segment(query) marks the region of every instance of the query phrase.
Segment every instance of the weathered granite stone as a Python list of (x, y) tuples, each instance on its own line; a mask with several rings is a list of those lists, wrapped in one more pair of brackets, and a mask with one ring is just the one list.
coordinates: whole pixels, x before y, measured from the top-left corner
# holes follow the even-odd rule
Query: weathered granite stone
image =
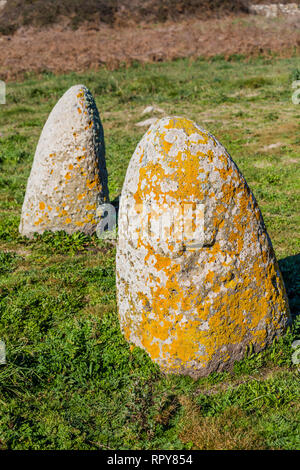
[(244, 178), (223, 146), (211, 135), (193, 122), (182, 118), (162, 118), (149, 129), (137, 147), (128, 168), (121, 197), (119, 216), (119, 236), (117, 254), (117, 284), (119, 316), (123, 332), (128, 341), (146, 350), (150, 356), (165, 372), (186, 374), (196, 377), (231, 368), (234, 361), (242, 359), (250, 343), (256, 352), (262, 349), (284, 331), (289, 319), (289, 309), (281, 274), (259, 208)]
[(70, 234), (79, 231), (89, 234), (95, 232), (99, 219), (96, 210), (99, 205), (108, 201), (107, 173), (105, 158), (105, 150), (103, 129), (95, 102), (89, 90), (83, 84), (71, 87), (58, 102), (52, 111), (44, 127), (37, 147), (31, 172), (27, 185), (19, 229), (21, 234), (30, 237), (36, 232), (41, 234), (46, 230), (54, 231), (63, 230)]

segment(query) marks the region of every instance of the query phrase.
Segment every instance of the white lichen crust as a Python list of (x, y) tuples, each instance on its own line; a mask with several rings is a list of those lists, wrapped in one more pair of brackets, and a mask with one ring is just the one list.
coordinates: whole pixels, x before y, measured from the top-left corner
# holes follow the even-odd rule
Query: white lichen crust
[(100, 219), (96, 212), (98, 205), (108, 201), (107, 173), (105, 158), (105, 150), (103, 129), (95, 102), (89, 90), (84, 85), (77, 85), (69, 89), (58, 102), (52, 111), (42, 131), (36, 151), (30, 176), (28, 180), (19, 229), (21, 234), (28, 237), (32, 237), (34, 233), (42, 233), (47, 230), (52, 231), (63, 230), (68, 233), (79, 231), (89, 234), (94, 233)]
[[(152, 126), (139, 143), (129, 164), (121, 196), (119, 216), (119, 236), (117, 254), (117, 289), (119, 316), (123, 332), (128, 341), (146, 350), (150, 356), (165, 372), (186, 374), (196, 377), (231, 368), (234, 362), (242, 358), (251, 343), (255, 352), (262, 349), (284, 331), (289, 319), (289, 309), (281, 274), (257, 203), (244, 178), (225, 149), (213, 136), (191, 121), (175, 117), (162, 119)], [(181, 224), (181, 207), (192, 205), (203, 223), (198, 234), (198, 241), (186, 238)], [(160, 216), (172, 212), (174, 220), (158, 230)]]

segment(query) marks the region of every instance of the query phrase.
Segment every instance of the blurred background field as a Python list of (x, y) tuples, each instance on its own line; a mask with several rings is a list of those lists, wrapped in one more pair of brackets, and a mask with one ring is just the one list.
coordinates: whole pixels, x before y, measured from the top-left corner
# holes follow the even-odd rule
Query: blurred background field
[(162, 22), (169, 19), (174, 20), (186, 16), (196, 15), (205, 19), (209, 16), (219, 16), (228, 13), (248, 12), (249, 0), (123, 0), (69, 0), (10, 0), (4, 5), (0, 20), (0, 31), (5, 33), (14, 32), (21, 26), (45, 26), (53, 24), (63, 23), (75, 28), (84, 23), (105, 23), (110, 25), (119, 24), (128, 24), (128, 21), (139, 23), (146, 21), (154, 22)]
[(7, 33), (16, 31), (22, 26), (45, 26), (53, 24), (63, 23), (75, 29), (82, 23), (104, 23), (112, 25), (117, 24), (127, 25), (129, 21), (133, 23), (154, 22), (163, 22), (167, 20), (177, 20), (184, 17), (195, 17), (205, 19), (209, 17), (220, 17), (230, 14), (249, 13), (251, 4), (288, 4), (293, 3), (300, 4), (299, 0), (292, 2), (288, 0), (163, 0), (84, 0), (38, 0), (4, 0), (0, 21), (0, 31)]
[(128, 66), (137, 61), (142, 63), (157, 62), (187, 57), (194, 59), (198, 57), (212, 57), (219, 55), (229, 58), (236, 54), (248, 57), (269, 56), (291, 57), (299, 55), (300, 39), (300, 15), (283, 15), (273, 18), (249, 14), (250, 1), (242, 0), (235, 1), (229, 0), (162, 0), (88, 0), (84, 2), (80, 0), (9, 0), (0, 12), (0, 79), (5, 80), (24, 79), (31, 73), (67, 73), (72, 71), (83, 72), (89, 70), (96, 70), (104, 65), (110, 69), (114, 69), (124, 64)]

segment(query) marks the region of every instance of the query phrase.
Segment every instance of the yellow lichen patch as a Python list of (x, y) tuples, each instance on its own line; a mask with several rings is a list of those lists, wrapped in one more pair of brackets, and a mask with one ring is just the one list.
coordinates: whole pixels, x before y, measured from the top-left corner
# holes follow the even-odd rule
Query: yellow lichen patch
[(63, 217), (68, 215), (68, 212), (64, 209), (60, 211), (59, 216), (59, 217)]
[(209, 271), (205, 278), (205, 282), (210, 283), (212, 283), (213, 279), (214, 281), (215, 273), (213, 271)]
[(77, 198), (79, 201), (83, 199), (86, 195), (86, 193), (82, 193), (78, 195)]
[(164, 125), (166, 129), (179, 129), (183, 130), (186, 134), (187, 136), (191, 136), (192, 134), (196, 134), (202, 138), (199, 142), (199, 143), (203, 144), (207, 144), (210, 139), (212, 140), (208, 133), (200, 131), (198, 127), (191, 121), (185, 118), (173, 118), (175, 119), (170, 119), (168, 124)]
[(46, 206), (44, 202), (40, 202), (39, 204), (39, 208), (41, 211), (45, 210)]
[[(179, 368), (192, 361), (200, 361), (204, 367), (210, 362), (218, 351), (224, 350), (223, 361), (230, 359), (227, 350), (228, 346), (237, 345), (248, 335), (248, 342), (260, 348), (265, 344), (267, 332), (266, 327), (258, 328), (259, 322), (266, 319), (271, 294), (273, 290), (271, 285), (266, 285), (266, 297), (257, 297), (251, 288), (245, 288), (253, 277), (258, 283), (264, 279), (268, 279), (259, 264), (255, 266), (253, 273), (241, 274), (239, 283), (235, 279), (227, 282), (220, 280), (229, 289), (233, 289), (239, 284), (239, 289), (231, 294), (220, 294), (210, 302), (206, 301), (205, 305), (199, 301), (194, 287), (188, 293), (179, 284), (177, 274), (180, 268), (177, 264), (171, 263), (169, 259), (156, 254), (156, 265), (158, 272), (163, 269), (167, 276), (166, 286), (160, 286), (157, 279), (158, 288), (151, 290), (151, 297), (147, 298), (143, 293), (139, 293), (144, 306), (151, 305), (152, 314), (150, 319), (147, 309), (140, 313), (142, 318), (139, 328), (139, 334), (142, 343), (153, 359), (165, 359), (168, 365), (164, 368), (172, 370)], [(191, 310), (196, 311), (198, 320), (181, 323)], [(209, 332), (199, 330), (199, 319), (208, 322)], [(282, 309), (286, 308), (282, 295), (280, 302)], [(212, 272), (209, 276), (210, 283), (215, 278)], [(203, 348), (203, 353), (199, 355), (199, 343)], [(169, 338), (173, 338), (171, 342), (165, 340)], [(170, 315), (176, 311), (176, 315)]]
[(89, 223), (91, 222), (93, 218), (93, 214), (87, 214), (84, 220), (85, 223)]
[(43, 221), (42, 217), (41, 219), (40, 217), (38, 220), (34, 222), (35, 227), (36, 226), (40, 225)]
[(141, 163), (143, 159), (144, 155), (144, 152), (141, 152), (140, 159), (139, 158), (139, 163)]
[(85, 208), (87, 208), (85, 209), (89, 211), (92, 210), (96, 210), (96, 204), (86, 204)]
[(230, 176), (232, 172), (232, 168), (227, 169), (222, 168), (222, 169), (217, 168), (217, 170), (219, 173), (222, 179), (225, 180)]
[(99, 181), (98, 175), (96, 175), (94, 180), (87, 180), (86, 185), (91, 191), (93, 189), (98, 185)]

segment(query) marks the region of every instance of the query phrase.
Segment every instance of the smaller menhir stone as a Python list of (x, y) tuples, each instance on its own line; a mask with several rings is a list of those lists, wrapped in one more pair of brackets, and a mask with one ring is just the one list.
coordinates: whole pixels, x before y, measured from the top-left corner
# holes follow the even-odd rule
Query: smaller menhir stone
[(80, 231), (90, 235), (94, 233), (101, 219), (101, 211), (97, 211), (99, 206), (109, 201), (105, 155), (104, 133), (96, 104), (89, 90), (84, 85), (77, 85), (70, 88), (58, 102), (50, 114), (40, 137), (28, 182), (23, 205), (19, 230), (22, 235), (30, 238), (36, 233), (62, 230), (70, 234)]

